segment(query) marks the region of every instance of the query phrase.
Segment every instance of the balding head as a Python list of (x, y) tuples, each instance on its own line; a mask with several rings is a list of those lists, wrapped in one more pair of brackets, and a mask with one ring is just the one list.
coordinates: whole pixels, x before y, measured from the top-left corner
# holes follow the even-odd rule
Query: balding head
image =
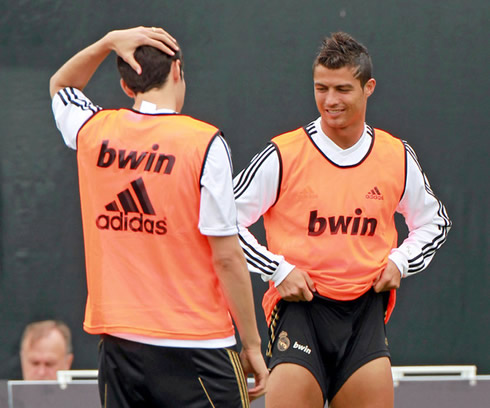
[(24, 380), (56, 380), (56, 372), (59, 370), (66, 370), (70, 369), (73, 359), (70, 329), (63, 323), (58, 321), (48, 320), (29, 324), (25, 329), (21, 339), (20, 352), (22, 371)]

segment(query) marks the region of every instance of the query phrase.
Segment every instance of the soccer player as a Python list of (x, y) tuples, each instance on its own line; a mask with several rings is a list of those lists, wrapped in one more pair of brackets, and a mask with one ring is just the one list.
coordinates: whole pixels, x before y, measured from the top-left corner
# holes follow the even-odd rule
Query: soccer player
[[(80, 195), (85, 246), (88, 292), (84, 329), (89, 333), (101, 335), (99, 358), (99, 388), (103, 407), (249, 407), (249, 399), (263, 395), (268, 374), (261, 352), (254, 310), (250, 278), (237, 236), (236, 208), (234, 204), (230, 155), (220, 130), (209, 124), (179, 113), (184, 103), (185, 85), (182, 54), (175, 40), (161, 28), (138, 27), (133, 29), (112, 31), (67, 61), (51, 78), (50, 89), (55, 120), (67, 146), (77, 150)], [(116, 51), (122, 90), (135, 101), (132, 109), (101, 109), (81, 93), (98, 67), (111, 51)], [(237, 355), (232, 316), (236, 324), (243, 344), (241, 354)], [(255, 375), (255, 386), (247, 391), (247, 373)]]
[[(271, 372), (266, 397), (266, 408), (287, 407), (323, 407), (326, 401), (334, 408), (392, 407), (394, 398), (389, 351), (384, 328), (395, 303), (395, 292), (403, 278), (424, 270), (445, 240), (451, 224), (443, 205), (435, 196), (413, 150), (407, 143), (365, 123), (367, 101), (377, 84), (372, 75), (372, 64), (367, 49), (348, 34), (339, 32), (325, 39), (313, 65), (314, 96), (320, 116), (307, 125), (275, 137), (234, 180), (241, 242), (251, 271), (259, 273), (271, 285), (262, 300), (269, 328), (270, 340), (267, 356)], [(263, 215), (268, 248), (260, 245), (248, 230)], [(403, 215), (409, 230), (409, 236), (398, 246), (394, 217), (395, 211)]]

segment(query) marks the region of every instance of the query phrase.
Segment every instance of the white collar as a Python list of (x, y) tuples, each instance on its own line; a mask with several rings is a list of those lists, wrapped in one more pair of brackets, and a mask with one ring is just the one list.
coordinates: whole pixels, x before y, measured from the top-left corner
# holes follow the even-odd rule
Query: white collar
[(317, 132), (311, 136), (313, 141), (323, 154), (336, 164), (340, 166), (349, 166), (357, 164), (365, 157), (369, 150), (373, 139), (368, 131), (368, 126), (364, 123), (364, 130), (360, 139), (352, 146), (346, 149), (342, 149), (331, 140), (323, 131), (321, 127), (321, 116), (315, 121), (315, 125)]
[(163, 108), (161, 109), (157, 109), (157, 105), (154, 104), (150, 102), (143, 100), (140, 105), (139, 112), (149, 114), (155, 114), (164, 113), (169, 114), (169, 113), (173, 114), (177, 113), (174, 110), (170, 109)]
[(370, 146), (372, 138), (368, 132), (368, 126), (364, 123), (364, 129), (362, 134), (359, 140), (353, 145), (346, 149), (343, 149), (333, 142), (323, 131), (321, 124), (321, 116), (315, 122), (318, 133), (321, 136), (319, 142), (327, 149), (336, 153), (347, 156), (356, 151), (359, 150), (367, 151)]

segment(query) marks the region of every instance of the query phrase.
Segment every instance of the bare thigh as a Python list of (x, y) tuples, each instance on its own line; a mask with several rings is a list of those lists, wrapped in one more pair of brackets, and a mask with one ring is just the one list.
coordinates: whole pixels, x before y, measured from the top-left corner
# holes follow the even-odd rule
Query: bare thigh
[(390, 360), (386, 357), (382, 357), (371, 361), (358, 369), (343, 385), (332, 401), (329, 405), (330, 408), (349, 408), (353, 407), (360, 408), (394, 408), (394, 392)]
[(316, 379), (310, 371), (299, 365), (291, 363), (283, 363), (274, 367), (270, 375), (267, 386), (267, 392), (265, 398), (265, 408), (323, 408), (323, 397), (321, 389)]

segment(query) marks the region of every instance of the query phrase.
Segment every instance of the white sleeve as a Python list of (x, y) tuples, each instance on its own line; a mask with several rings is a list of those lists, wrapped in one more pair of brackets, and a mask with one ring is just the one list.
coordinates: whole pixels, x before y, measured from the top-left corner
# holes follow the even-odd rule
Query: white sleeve
[(203, 167), (203, 173), (201, 177), (201, 197), (200, 204), (199, 229), (203, 235), (212, 236), (227, 236), (234, 235), (238, 233), (236, 210), (233, 194), (232, 169), (230, 155), (228, 147), (225, 141), (221, 136), (217, 136), (210, 144)]
[(408, 236), (399, 247), (392, 250), (389, 257), (397, 266), (404, 278), (423, 270), (428, 266), (437, 250), (444, 244), (452, 224), (442, 202), (435, 196), (413, 150), (408, 144), (404, 141), (407, 159), (407, 176), (404, 194), (397, 208), (397, 212), (403, 215), (409, 231)]
[(276, 149), (273, 144), (269, 144), (265, 149), (254, 157), (246, 168), (237, 175), (234, 180), (234, 188), (238, 222), (240, 227), (239, 238), (250, 272), (259, 273), (264, 281), (273, 280), (277, 287), (295, 266), (285, 261), (283, 256), (271, 253), (267, 248), (259, 243), (247, 228), (254, 223), (275, 203), (279, 186), (280, 163)]
[(102, 108), (94, 104), (79, 90), (75, 88), (67, 87), (57, 92), (52, 100), (52, 109), (56, 124), (62, 135), (66, 145), (76, 151), (77, 145), (76, 141), (78, 132), (85, 122), (92, 116)]

